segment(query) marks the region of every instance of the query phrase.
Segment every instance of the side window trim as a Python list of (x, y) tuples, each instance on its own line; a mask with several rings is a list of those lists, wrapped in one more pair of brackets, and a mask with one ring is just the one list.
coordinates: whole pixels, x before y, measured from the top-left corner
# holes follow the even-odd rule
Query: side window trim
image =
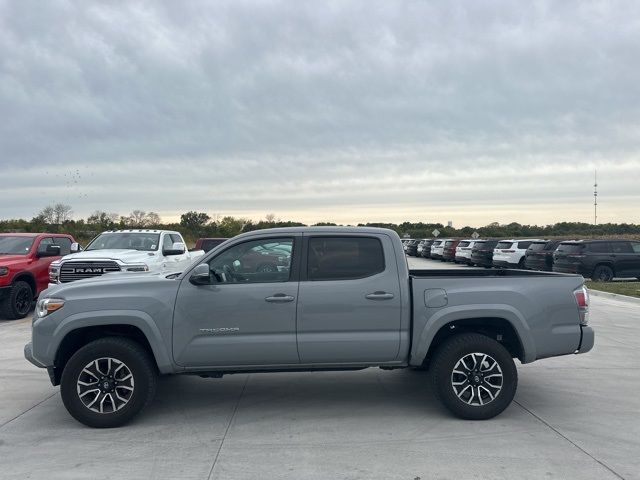
[[(388, 268), (385, 249), (381, 238), (375, 235), (359, 234), (333, 234), (329, 233), (325, 234), (318, 234), (314, 233), (304, 235), (303, 261), (301, 266), (300, 277), (300, 281), (311, 281), (315, 282), (332, 281), (349, 281), (366, 279), (387, 272)], [(346, 238), (367, 238), (376, 240), (380, 246), (382, 254), (382, 269), (372, 274), (366, 275), (359, 277), (339, 278), (313, 279), (309, 278), (308, 272), (309, 266), (309, 245), (310, 241), (317, 238), (335, 238), (339, 239)]]

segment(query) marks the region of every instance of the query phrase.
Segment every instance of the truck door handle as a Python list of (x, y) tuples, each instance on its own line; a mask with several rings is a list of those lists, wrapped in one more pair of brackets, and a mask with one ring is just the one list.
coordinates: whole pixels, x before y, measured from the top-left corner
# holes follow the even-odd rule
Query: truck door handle
[(273, 303), (283, 303), (290, 302), (294, 300), (294, 297), (292, 296), (281, 293), (280, 293), (265, 298), (265, 301)]
[(377, 292), (370, 293), (365, 295), (365, 298), (372, 300), (386, 300), (395, 298), (393, 293), (389, 293), (382, 291), (375, 291)]

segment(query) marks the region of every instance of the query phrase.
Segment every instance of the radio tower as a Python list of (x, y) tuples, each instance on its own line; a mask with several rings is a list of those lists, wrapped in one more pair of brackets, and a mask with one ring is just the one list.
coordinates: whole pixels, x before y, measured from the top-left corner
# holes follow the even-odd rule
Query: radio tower
[(594, 225), (597, 225), (597, 184), (597, 170), (594, 170), (594, 194), (593, 192), (594, 200)]

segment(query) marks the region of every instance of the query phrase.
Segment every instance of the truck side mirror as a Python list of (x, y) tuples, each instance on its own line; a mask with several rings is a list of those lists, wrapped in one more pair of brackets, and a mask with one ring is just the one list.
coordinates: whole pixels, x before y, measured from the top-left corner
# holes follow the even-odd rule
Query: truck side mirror
[(73, 242), (70, 247), (70, 252), (73, 253), (77, 253), (81, 251), (82, 251), (82, 247), (77, 242)]
[(60, 256), (61, 254), (61, 247), (58, 245), (47, 245), (45, 251), (41, 251), (37, 253), (38, 258), (39, 257), (45, 257)]
[(208, 264), (203, 263), (196, 266), (192, 272), (189, 280), (192, 284), (197, 285), (207, 285), (212, 283), (210, 270)]
[(167, 256), (172, 255), (180, 255), (185, 253), (186, 251), (186, 247), (184, 243), (180, 242), (174, 242), (171, 248), (169, 249), (163, 249), (162, 251), (163, 255)]

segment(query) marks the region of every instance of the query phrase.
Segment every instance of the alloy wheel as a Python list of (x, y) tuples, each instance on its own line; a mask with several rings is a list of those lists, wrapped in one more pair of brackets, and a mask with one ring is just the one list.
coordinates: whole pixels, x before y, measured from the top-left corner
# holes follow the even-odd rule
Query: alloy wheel
[(79, 375), (76, 383), (77, 393), (84, 406), (94, 412), (102, 414), (114, 413), (125, 407), (131, 399), (134, 392), (134, 379), (131, 371), (128, 366), (118, 359), (107, 357), (102, 357), (92, 361), (84, 367)]
[(451, 385), (456, 396), (463, 402), (471, 406), (483, 406), (495, 400), (501, 392), (504, 379), (502, 370), (496, 360), (492, 357), (484, 353), (475, 352), (466, 355), (459, 359), (455, 365), (451, 375)]

